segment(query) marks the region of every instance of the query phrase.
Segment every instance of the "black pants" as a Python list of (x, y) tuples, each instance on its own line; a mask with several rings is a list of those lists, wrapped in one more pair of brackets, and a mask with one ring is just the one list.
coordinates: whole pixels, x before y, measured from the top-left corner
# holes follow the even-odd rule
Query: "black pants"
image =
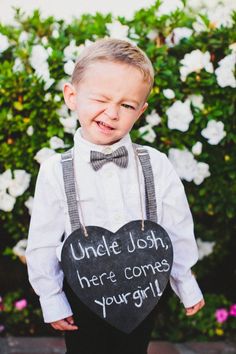
[(134, 331), (129, 334), (126, 334), (111, 326), (93, 313), (81, 302), (65, 281), (64, 284), (64, 290), (73, 311), (75, 323), (79, 329), (75, 331), (65, 331), (65, 341), (67, 350), (67, 354), (146, 354), (154, 321), (154, 309), (149, 315)]

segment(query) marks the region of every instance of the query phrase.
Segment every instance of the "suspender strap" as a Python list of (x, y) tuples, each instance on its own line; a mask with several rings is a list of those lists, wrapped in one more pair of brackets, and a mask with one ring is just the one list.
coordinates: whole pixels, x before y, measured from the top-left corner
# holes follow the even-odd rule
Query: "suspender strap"
[(147, 219), (157, 223), (157, 206), (156, 201), (155, 188), (153, 172), (148, 151), (148, 150), (136, 144), (134, 144), (139, 160), (140, 161), (143, 173), (145, 185), (145, 195), (146, 215)]
[(71, 149), (61, 154), (61, 158), (63, 175), (65, 191), (66, 196), (67, 200), (68, 211), (70, 219), (71, 226), (72, 232), (81, 227), (81, 225), (77, 203), (76, 196), (77, 195), (75, 185), (75, 177), (74, 173), (73, 160), (72, 151)]
[[(61, 160), (63, 173), (63, 177), (68, 208), (72, 232), (77, 229), (81, 227), (81, 225), (77, 203), (76, 196), (76, 189), (75, 185), (76, 181), (75, 179), (73, 162), (72, 149), (68, 150), (68, 151), (61, 154)], [(145, 188), (145, 197), (146, 213), (147, 219), (157, 223), (157, 208), (155, 190), (154, 177), (149, 155), (148, 150), (136, 144), (134, 144), (139, 160), (141, 165), (144, 178)]]

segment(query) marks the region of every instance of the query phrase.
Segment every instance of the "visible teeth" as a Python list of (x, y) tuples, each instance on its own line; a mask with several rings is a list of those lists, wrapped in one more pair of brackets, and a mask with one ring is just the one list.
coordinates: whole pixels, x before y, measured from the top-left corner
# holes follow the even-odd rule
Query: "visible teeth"
[(111, 127), (103, 122), (100, 122), (100, 124), (111, 129)]

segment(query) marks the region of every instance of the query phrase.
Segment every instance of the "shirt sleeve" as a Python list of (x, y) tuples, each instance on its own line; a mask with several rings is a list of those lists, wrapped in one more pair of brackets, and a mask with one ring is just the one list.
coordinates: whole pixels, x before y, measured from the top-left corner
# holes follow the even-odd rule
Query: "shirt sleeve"
[(48, 160), (41, 165), (37, 180), (32, 213), (29, 230), (27, 250), (26, 251), (26, 258), (28, 270), (29, 280), (34, 290), (39, 297), (40, 302), (42, 309), (44, 321), (48, 323), (62, 319), (72, 315), (71, 308), (63, 291), (63, 273), (56, 255), (56, 249), (61, 243), (61, 238), (64, 232), (65, 215), (58, 197), (58, 192), (55, 181), (52, 181), (52, 167)]
[(163, 183), (162, 206), (162, 218), (160, 223), (167, 231), (172, 241), (174, 254), (173, 265), (170, 278), (170, 285), (183, 304), (185, 308), (191, 307), (200, 301), (204, 297), (190, 268), (198, 261), (198, 251), (193, 228), (193, 221), (183, 185), (170, 162), (165, 155), (167, 170), (168, 172)]

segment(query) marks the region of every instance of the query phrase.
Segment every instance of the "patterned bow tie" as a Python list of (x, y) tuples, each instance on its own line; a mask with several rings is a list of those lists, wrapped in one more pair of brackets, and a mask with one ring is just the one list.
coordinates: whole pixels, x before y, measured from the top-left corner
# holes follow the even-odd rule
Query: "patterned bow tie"
[(119, 166), (123, 168), (126, 168), (128, 164), (128, 152), (125, 146), (121, 146), (116, 150), (112, 153), (106, 154), (96, 151), (91, 151), (90, 154), (90, 161), (92, 166), (95, 171), (99, 170), (102, 166), (108, 162), (113, 162)]

